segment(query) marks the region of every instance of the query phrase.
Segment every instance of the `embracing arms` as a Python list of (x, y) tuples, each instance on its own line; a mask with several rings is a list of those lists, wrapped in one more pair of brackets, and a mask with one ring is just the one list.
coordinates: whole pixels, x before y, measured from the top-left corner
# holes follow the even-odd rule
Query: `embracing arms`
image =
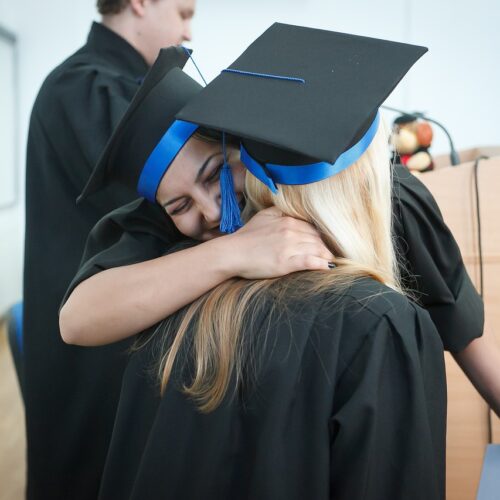
[(271, 278), (306, 269), (328, 269), (328, 262), (334, 258), (314, 228), (307, 223), (288, 217), (282, 217), (280, 212), (274, 209), (267, 209), (257, 214), (237, 233), (226, 235), (190, 248), (139, 263), (106, 269), (81, 282), (72, 292), (60, 312), (60, 329), (63, 340), (68, 343), (87, 346), (103, 345), (129, 337), (152, 326), (231, 277), (255, 278)]

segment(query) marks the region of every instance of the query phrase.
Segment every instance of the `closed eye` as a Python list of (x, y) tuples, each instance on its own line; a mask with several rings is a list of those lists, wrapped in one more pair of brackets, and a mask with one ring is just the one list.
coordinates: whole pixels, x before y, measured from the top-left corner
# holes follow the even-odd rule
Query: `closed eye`
[(187, 201), (187, 200), (179, 206), (169, 212), (169, 215), (174, 216), (174, 215), (178, 215), (183, 212), (187, 211), (190, 205), (190, 201)]
[(223, 164), (221, 163), (213, 170), (211, 174), (207, 177), (206, 182), (214, 182), (219, 179), (220, 175), (220, 172), (223, 166)]

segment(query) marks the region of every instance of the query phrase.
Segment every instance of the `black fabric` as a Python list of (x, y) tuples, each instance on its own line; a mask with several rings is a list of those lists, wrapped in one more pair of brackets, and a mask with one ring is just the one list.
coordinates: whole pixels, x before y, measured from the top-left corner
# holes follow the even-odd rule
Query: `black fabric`
[(118, 208), (108, 214), (99, 221), (89, 234), (78, 272), (71, 283), (61, 304), (63, 304), (77, 285), (88, 278), (104, 270), (116, 267), (138, 263), (162, 256), (184, 238), (177, 230), (163, 208), (144, 199), (140, 198), (128, 204)]
[[(394, 170), (393, 204), (394, 208), (394, 235), (404, 284), (412, 291), (419, 303), (428, 310), (437, 328), (445, 349), (455, 352), (461, 351), (474, 339), (482, 335), (484, 323), (484, 306), (465, 269), (459, 249), (440, 212), (435, 200), (425, 186), (403, 166), (395, 165)], [(102, 270), (156, 258), (164, 254), (180, 237), (173, 232), (164, 230), (166, 217), (162, 209), (143, 200), (121, 208), (105, 216), (90, 234), (82, 264), (68, 291), (68, 295), (81, 282)]]
[[(256, 380), (241, 387), (233, 399), (233, 383), (223, 404), (212, 413), (203, 415), (180, 390), (190, 371), (179, 364), (163, 397), (159, 399), (159, 388), (153, 370), (158, 354), (155, 337), (133, 356), (125, 372), (118, 411), (99, 496), (101, 500), (116, 499), (237, 500), (242, 499), (275, 500), (334, 499), (338, 500), (445, 499), (445, 451), (446, 389), (442, 345), (428, 314), (396, 293), (371, 280), (358, 281), (345, 295), (336, 296), (332, 291), (303, 301), (289, 302), (287, 315), (279, 317), (265, 307), (260, 318), (245, 325), (244, 335), (254, 343), (258, 369)], [(262, 328), (269, 324), (267, 337)]]
[(161, 50), (158, 56), (109, 140), (92, 173), (79, 201), (113, 183), (123, 185), (135, 190), (142, 170), (147, 159), (163, 135), (174, 121), (176, 113), (194, 95), (202, 88), (198, 83), (182, 71), (188, 56), (183, 47), (170, 47)]
[(132, 190), (116, 188), (103, 193), (77, 208), (75, 201), (84, 186), (101, 151), (149, 68), (140, 54), (123, 39), (100, 24), (94, 23), (85, 46), (56, 68), (43, 83), (32, 111), (27, 152), (26, 191), (26, 225), (24, 283), (24, 329), (25, 389), (28, 465), (28, 499), (90, 499), (96, 497), (119, 394), (122, 371), (125, 365), (127, 342), (99, 348), (81, 348), (65, 345), (60, 338), (58, 323), (58, 308), (65, 291), (78, 268), (88, 232), (104, 214), (136, 197)]
[[(242, 138), (245, 146), (251, 155), (265, 157), (268, 162), (289, 163), (289, 159), (280, 160), (279, 150), (291, 151), (300, 155), (296, 164), (304, 163), (304, 157), (332, 163), (367, 131), (378, 109), (409, 69), (428, 50), (423, 47), (384, 40), (279, 23), (275, 23), (260, 36), (228, 68), (232, 70), (303, 79), (303, 82), (223, 72), (212, 81), (179, 112), (177, 117), (204, 127), (226, 132)], [(276, 156), (269, 149), (263, 154), (261, 145), (268, 145), (278, 149)]]
[(459, 248), (449, 229), (445, 224), (438, 206), (432, 195), (424, 185), (404, 167), (399, 165), (394, 168), (394, 231), (402, 269), (402, 275), (405, 285), (416, 293), (419, 303), (428, 310), (440, 334), (445, 348), (453, 352), (460, 352), (474, 339), (482, 336), (484, 324), (484, 305), (464, 266)]

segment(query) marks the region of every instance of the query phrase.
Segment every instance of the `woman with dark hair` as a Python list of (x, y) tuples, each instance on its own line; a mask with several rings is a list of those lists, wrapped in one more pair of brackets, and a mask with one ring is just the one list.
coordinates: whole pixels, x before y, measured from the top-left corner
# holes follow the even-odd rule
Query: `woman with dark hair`
[[(255, 216), (238, 232), (222, 227), (220, 204), (228, 199), (237, 208), (238, 203), (243, 204), (245, 168), (239, 160), (238, 141), (230, 136), (226, 137), (227, 147), (222, 152), (220, 132), (191, 125), (175, 119), (176, 113), (201, 90), (201, 86), (181, 70), (187, 58), (183, 48), (172, 47), (162, 50), (110, 140), (79, 200), (84, 203), (86, 199), (110, 183), (138, 190), (143, 198), (117, 211), (118, 218), (102, 226), (98, 224), (88, 240), (82, 268), (71, 285), (60, 313), (61, 334), (65, 342), (82, 345), (102, 345), (124, 339), (143, 330), (179, 309), (226, 279), (236, 276), (251, 278), (270, 278), (305, 269), (327, 269), (333, 257), (314, 227), (305, 222), (273, 215), (275, 211), (269, 210)], [(133, 269), (125, 278), (127, 283), (104, 274), (104, 284), (97, 283), (97, 290), (84, 279), (99, 271), (125, 264), (139, 263), (139, 274)], [(203, 242), (198, 247), (162, 257), (148, 268), (148, 259), (161, 256), (183, 236)], [(119, 218), (131, 210), (139, 217), (130, 224), (138, 231), (130, 236), (121, 234)], [(221, 193), (220, 181), (229, 171), (224, 160), (231, 161), (230, 183), (237, 191), (224, 197)], [(133, 288), (144, 301), (141, 306), (130, 293)], [(107, 250), (103, 253), (98, 250), (103, 244)], [(222, 229), (233, 234), (223, 236)], [(114, 290), (107, 288), (112, 282)]]

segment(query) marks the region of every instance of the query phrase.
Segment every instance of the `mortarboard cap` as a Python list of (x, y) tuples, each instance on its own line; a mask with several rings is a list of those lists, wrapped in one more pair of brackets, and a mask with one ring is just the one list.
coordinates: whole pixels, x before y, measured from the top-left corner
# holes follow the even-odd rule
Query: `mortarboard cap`
[(193, 133), (197, 127), (190, 123), (183, 123), (175, 120), (175, 115), (188, 101), (202, 89), (200, 85), (181, 70), (191, 55), (189, 50), (182, 47), (170, 47), (161, 50), (158, 57), (148, 73), (109, 140), (84, 189), (78, 200), (79, 201), (98, 191), (110, 182), (118, 182), (138, 191), (140, 195), (154, 202), (157, 188), (161, 179), (178, 152)]
[(303, 184), (320, 180), (337, 173), (356, 161), (368, 147), (378, 127), (378, 109), (409, 69), (428, 50), (423, 47), (348, 34), (275, 23), (249, 46), (238, 59), (207, 86), (178, 113), (176, 118), (242, 137), (241, 158), (251, 172), (275, 192), (275, 183), (288, 184)]

